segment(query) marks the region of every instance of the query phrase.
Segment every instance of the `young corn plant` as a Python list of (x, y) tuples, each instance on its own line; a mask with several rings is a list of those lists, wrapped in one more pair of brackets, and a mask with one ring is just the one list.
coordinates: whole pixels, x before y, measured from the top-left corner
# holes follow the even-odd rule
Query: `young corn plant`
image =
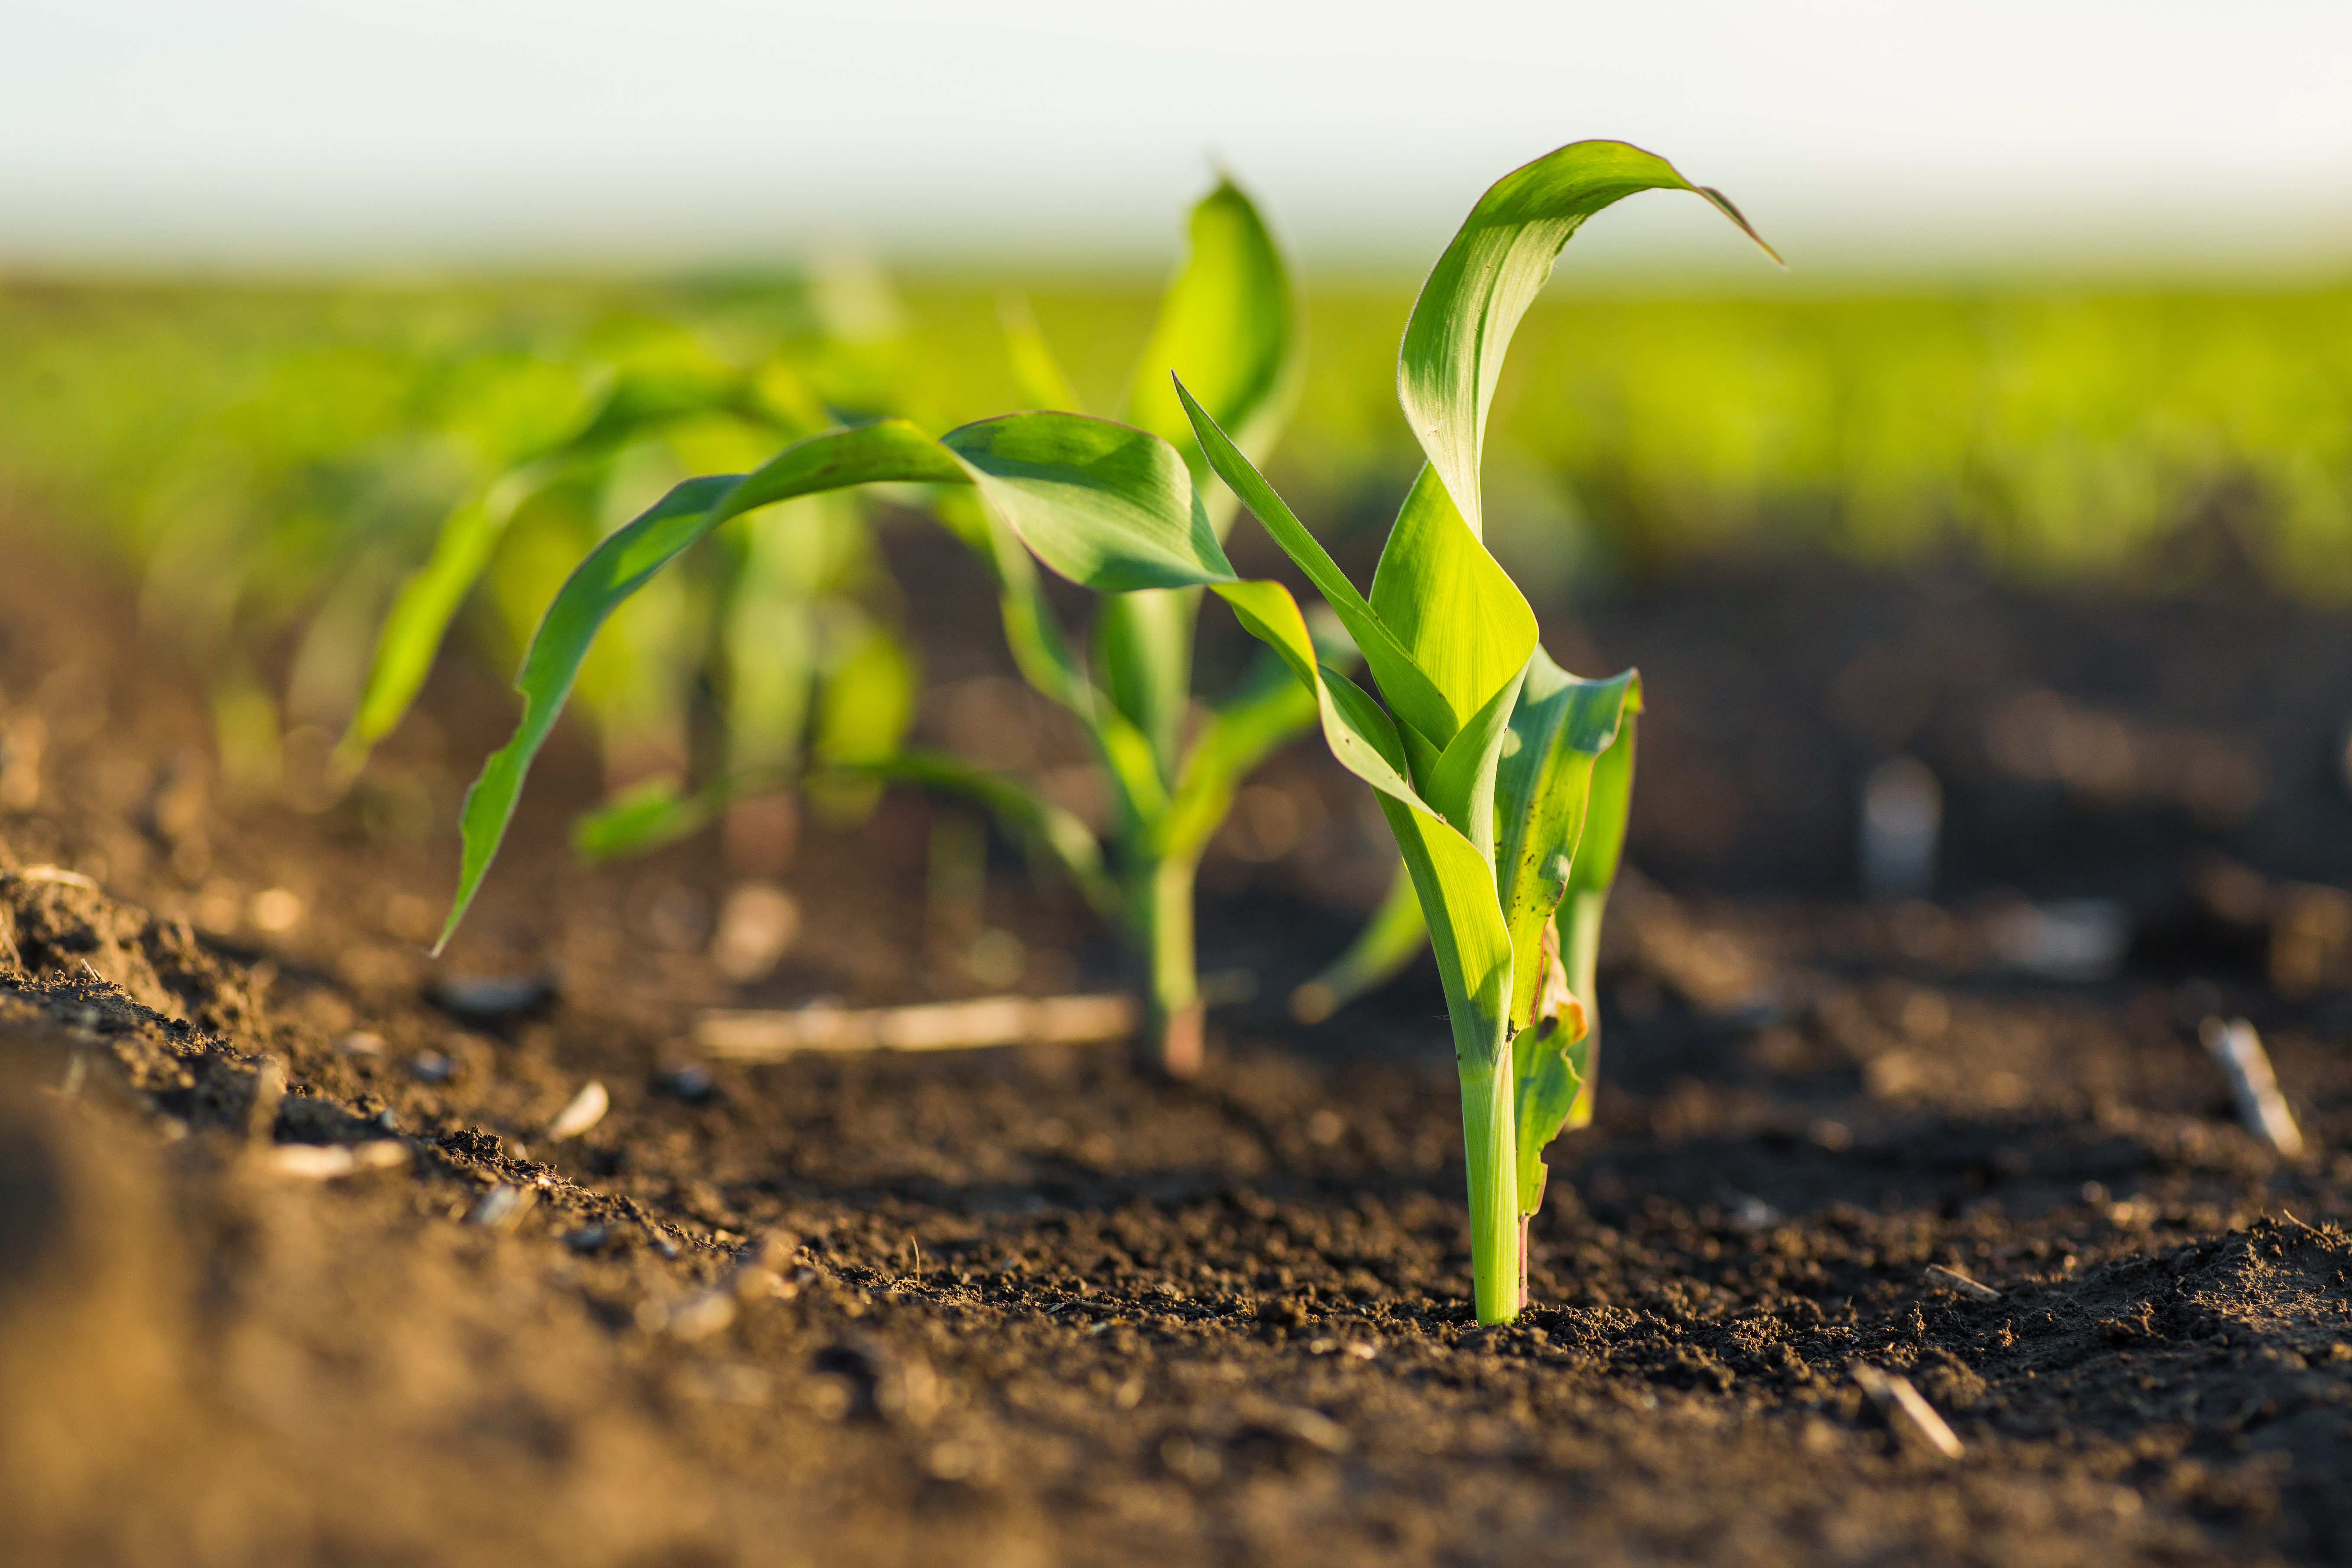
[[(579, 847), (593, 858), (648, 847), (698, 826), (724, 802), (682, 791), (673, 773), (685, 760), (688, 701), (698, 671), (707, 668), (724, 718), (722, 773), (794, 776), (804, 742), (842, 760), (864, 760), (894, 751), (912, 711), (912, 658), (889, 620), (890, 590), (855, 499), (835, 495), (808, 500), (793, 519), (740, 522), (725, 533), (697, 580), (665, 583), (661, 600), (611, 631), (580, 683), (605, 744), (608, 780), (624, 787), (612, 801), (574, 825)], [(623, 321), (604, 330), (582, 362), (562, 367), (585, 386), (568, 426), (520, 443), (494, 428), (453, 429), (483, 477), (447, 515), (428, 555), (392, 601), (337, 761), (346, 778), (407, 712), (461, 607), (480, 584), (520, 640), (564, 573), (602, 532), (615, 502), (670, 477), (754, 458), (781, 438), (817, 432), (837, 423), (828, 395), (889, 396), (875, 358), (818, 329), (789, 335), (762, 356), (739, 362), (714, 352), (698, 334), (665, 321)]]
[[(1024, 784), (935, 753), (903, 754), (882, 770), (936, 787), (966, 792), (1055, 853), (1124, 939), (1147, 1004), (1146, 1055), (1171, 1076), (1190, 1076), (1202, 1063), (1203, 1010), (1195, 955), (1195, 879), (1202, 856), (1248, 773), (1274, 750), (1314, 723), (1314, 704), (1270, 655), (1222, 700), (1207, 705), (1192, 732), (1194, 644), (1202, 595), (1197, 587), (1103, 589), (1090, 630), (1091, 671), (1073, 657), (1027, 555), (970, 491), (942, 497), (940, 514), (996, 578), (1007, 642), (1030, 685), (1074, 716), (1088, 742), (1113, 812), (1107, 847)], [(1304, 337), (1290, 267), (1256, 206), (1231, 179), (1223, 179), (1190, 213), (1188, 257), (1166, 294), (1118, 415), (1125, 423), (1160, 437), (1180, 453), (1197, 495), (1206, 491), (1207, 463), (1169, 377), (1177, 370), (1255, 461), (1275, 445), (1297, 399)], [(1076, 412), (1082, 403), (1025, 306), (1015, 300), (1005, 309), (1007, 344), (1020, 395), (1034, 406)], [(1237, 510), (1230, 493), (1207, 494), (1204, 512), (1213, 536), (1223, 538)]]
[(1622, 142), (1583, 142), (1561, 148), (1499, 180), (1479, 201), (1430, 274), (1408, 320), (1398, 364), (1398, 398), (1427, 460), (1391, 530), (1369, 595), (1360, 592), (1181, 380), (1177, 389), (1207, 464), (1264, 525), (1347, 628), (1379, 689), (1381, 701), (1319, 660), (1295, 598), (1282, 584), (1237, 577), (1194, 497), (1164, 497), (1162, 505), (1038, 514), (1010, 506), (1005, 521), (1055, 570), (1095, 586), (1209, 587), (1281, 656), (1316, 700), (1324, 736), (1337, 760), (1374, 788), (1412, 879), (1446, 994), (1461, 1089), (1478, 1321), (1509, 1321), (1525, 1304), (1528, 1231), (1545, 1186), (1542, 1150), (1591, 1098), (1594, 954), (1630, 793), (1638, 676), (1584, 680), (1562, 670), (1540, 647), (1532, 609), (1484, 543), (1480, 470), (1486, 417), (1511, 335), (1569, 240), (1588, 217), (1637, 191), (1672, 188), (1701, 195), (1755, 238), (1726, 197), (1686, 182), (1665, 161)]
[[(1246, 775), (1271, 752), (1314, 723), (1314, 702), (1271, 654), (1193, 726), (1193, 645), (1202, 596), (1196, 587), (1102, 592), (1083, 658), (1046, 599), (1031, 556), (971, 489), (958, 486), (936, 497), (933, 510), (992, 575), (1007, 644), (1028, 684), (1074, 718), (1088, 744), (1112, 812), (1108, 842), (1028, 784), (934, 750), (900, 750), (863, 759), (840, 745), (821, 750), (814, 783), (834, 784), (845, 774), (893, 779), (971, 798), (1057, 862), (1123, 939), (1147, 1005), (1146, 1054), (1166, 1072), (1185, 1077), (1201, 1065), (1203, 1013), (1194, 948), (1194, 887), (1199, 860)], [(1228, 492), (1207, 493), (1207, 466), (1168, 375), (1175, 368), (1253, 458), (1261, 461), (1276, 439), (1296, 398), (1303, 341), (1291, 270), (1255, 205), (1227, 178), (1191, 211), (1188, 256), (1169, 289), (1118, 412), (1125, 423), (1160, 437), (1181, 453), (1217, 537), (1229, 531), (1237, 505)], [(604, 847), (618, 849), (690, 827), (718, 802), (799, 783), (787, 767), (740, 767), (688, 800), (649, 793), (593, 822)], [(1082, 402), (1024, 305), (1015, 300), (1005, 308), (1007, 345), (1019, 395), (1034, 407), (1074, 413)], [(763, 537), (782, 541), (791, 533), (772, 524)]]

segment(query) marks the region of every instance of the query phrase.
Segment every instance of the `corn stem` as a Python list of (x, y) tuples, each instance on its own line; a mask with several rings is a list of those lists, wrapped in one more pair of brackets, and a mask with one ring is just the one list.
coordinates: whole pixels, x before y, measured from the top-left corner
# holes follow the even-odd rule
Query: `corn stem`
[(1170, 858), (1140, 867), (1131, 887), (1132, 926), (1139, 937), (1146, 967), (1145, 986), (1147, 1003), (1144, 1044), (1151, 1065), (1173, 1079), (1196, 1076), (1202, 1065), (1204, 1010), (1199, 993), (1194, 942), (1194, 886), (1198, 860), (1191, 858)]
[(1508, 1044), (1504, 1044), (1496, 1061), (1476, 1061), (1458, 1057), (1467, 1164), (1475, 1314), (1480, 1323), (1508, 1322), (1518, 1315), (1524, 1287), (1524, 1231), (1517, 1204), (1516, 1093)]

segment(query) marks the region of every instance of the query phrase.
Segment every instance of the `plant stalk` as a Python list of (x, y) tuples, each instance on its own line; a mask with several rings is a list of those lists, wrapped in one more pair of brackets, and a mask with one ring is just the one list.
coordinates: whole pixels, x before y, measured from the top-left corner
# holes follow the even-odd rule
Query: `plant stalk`
[(1147, 1012), (1144, 1044), (1151, 1065), (1171, 1078), (1184, 1079), (1198, 1075), (1203, 1061), (1204, 1007), (1200, 997), (1194, 943), (1194, 886), (1198, 862), (1192, 858), (1167, 858), (1142, 867), (1132, 891), (1134, 921), (1148, 969), (1145, 980)]
[(1467, 1164), (1475, 1315), (1485, 1324), (1508, 1322), (1517, 1316), (1524, 1289), (1524, 1228), (1517, 1207), (1516, 1093), (1509, 1046), (1505, 1043), (1493, 1064), (1458, 1059)]

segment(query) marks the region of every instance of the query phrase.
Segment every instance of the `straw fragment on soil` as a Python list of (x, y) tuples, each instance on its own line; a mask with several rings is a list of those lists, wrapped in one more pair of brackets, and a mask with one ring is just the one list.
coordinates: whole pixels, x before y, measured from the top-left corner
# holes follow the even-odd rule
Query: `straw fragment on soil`
[(993, 996), (961, 1002), (868, 1010), (813, 1006), (797, 1010), (713, 1010), (701, 1015), (695, 1028), (694, 1043), (718, 1058), (739, 1061), (775, 1060), (802, 1051), (925, 1050), (960, 1049), (1023, 1043), (1101, 1043), (1128, 1037), (1137, 1026), (1137, 1008), (1131, 997), (1108, 994), (1079, 994), (1053, 997)]
[(406, 1164), (411, 1157), (408, 1146), (396, 1139), (369, 1141), (356, 1145), (323, 1145), (294, 1143), (277, 1145), (269, 1152), (269, 1167), (278, 1174), (313, 1180), (330, 1180), (365, 1171), (389, 1169)]
[(2299, 1158), (2305, 1151), (2304, 1139), (2277, 1085), (2274, 1072), (2257, 1032), (2248, 1020), (2208, 1017), (2200, 1027), (2200, 1038), (2229, 1080), (2242, 1123), (2287, 1158)]
[(1961, 1458), (1963, 1445), (1946, 1422), (1906, 1377), (1858, 1362), (1851, 1367), (1852, 1375), (1899, 1437), (1906, 1435), (1923, 1442), (1948, 1459)]
[(1929, 1282), (1956, 1291), (1964, 1297), (1979, 1301), (1996, 1301), (2003, 1299), (2000, 1291), (1974, 1279), (1953, 1268), (1939, 1264), (1928, 1264), (1922, 1272)]

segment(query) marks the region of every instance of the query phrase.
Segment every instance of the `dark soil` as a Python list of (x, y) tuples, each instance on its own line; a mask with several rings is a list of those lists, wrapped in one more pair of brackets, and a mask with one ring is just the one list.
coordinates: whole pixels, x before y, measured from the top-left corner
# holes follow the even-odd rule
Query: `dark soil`
[[(1440, 1002), (1425, 973), (1310, 1031), (1284, 1023), (1280, 997), (1341, 943), (1382, 865), (1349, 791), (1302, 747), (1266, 775), (1291, 804), (1232, 834), (1206, 876), (1205, 966), (1255, 974), (1258, 998), (1215, 1014), (1208, 1072), (1171, 1088), (1102, 1047), (722, 1066), (694, 1061), (690, 1018), (709, 1004), (891, 1003), (980, 990), (925, 879), (931, 808), (897, 794), (861, 826), (805, 831), (789, 874), (803, 931), (774, 975), (730, 986), (705, 953), (730, 869), (715, 839), (595, 872), (563, 853), (563, 815), (589, 795), (587, 747), (562, 742), (463, 943), (437, 968), (422, 952), (447, 889), (456, 793), (508, 710), (492, 687), (453, 669), (352, 799), (314, 815), (231, 796), (208, 761), (203, 704), (177, 669), (126, 640), (122, 595), (22, 559), (0, 584), (0, 1559), (12, 1563), (2052, 1563), (2352, 1562), (2352, 1062), (2337, 900), (2352, 858), (2340, 750), (2352, 704), (2352, 621), (2229, 592), (2133, 603), (1994, 592), (1955, 572), (1914, 581), (1801, 561), (1694, 576), (1550, 627), (1571, 664), (1643, 663), (1651, 696), (1633, 862), (1612, 917), (1600, 1122), (1558, 1146), (1521, 1325), (1471, 1324), (1458, 1122)], [(1857, 780), (1898, 749), (1933, 764), (1948, 793), (1941, 898), (1883, 906), (1852, 896)], [(1108, 979), (1111, 961), (1079, 913), (998, 846), (982, 916), (1024, 941), (1033, 989)], [(2018, 968), (2000, 932), (2025, 899), (2116, 897), (2137, 934), (2126, 966), (2066, 982)], [(2216, 1012), (2259, 1025), (2313, 1152), (2289, 1163), (2240, 1128), (2194, 1026)], [(1948, 1459), (1864, 1395), (1855, 1363), (1906, 1375), (1963, 1443)], [(592, 1079), (613, 1107), (583, 1137), (551, 1142), (549, 1121)], [(285, 1144), (362, 1150), (358, 1172), (328, 1180), (283, 1169)], [(990, 669), (977, 631), (930, 626), (932, 669)], [(541, 978), (545, 999), (486, 1016), (465, 981)], [(1929, 1264), (1997, 1289), (1978, 1300)]]

